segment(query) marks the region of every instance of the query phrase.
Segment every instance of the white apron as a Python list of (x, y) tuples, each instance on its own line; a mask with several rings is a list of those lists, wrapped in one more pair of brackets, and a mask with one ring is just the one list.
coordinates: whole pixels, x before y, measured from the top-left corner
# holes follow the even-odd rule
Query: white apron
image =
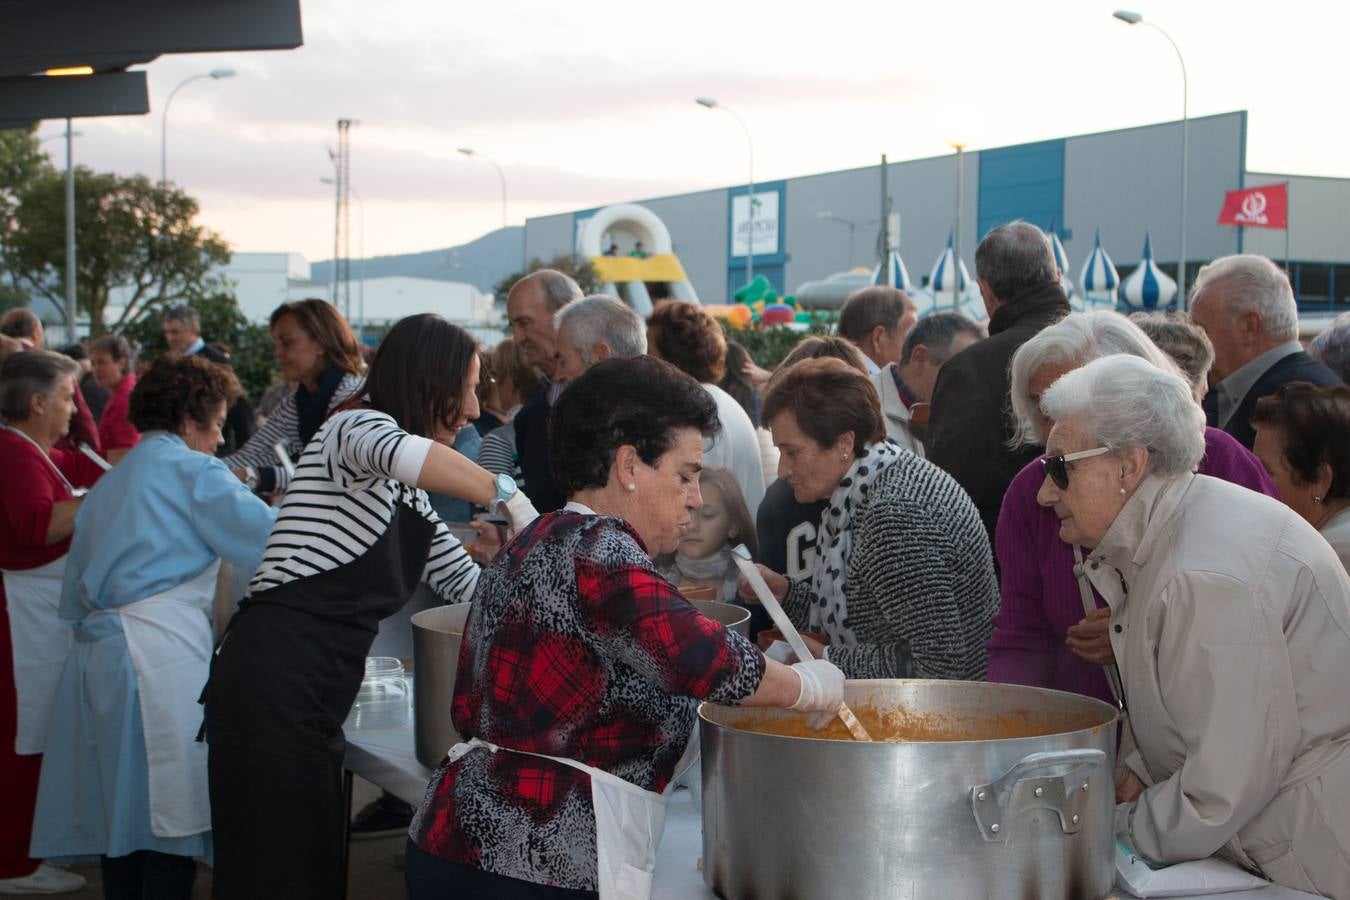
[(664, 828), (668, 796), (643, 789), (610, 773), (568, 758), (506, 748), (475, 738), (450, 748), (449, 762), (456, 761), (474, 747), (483, 747), (493, 752), (503, 751), (542, 757), (582, 771), (590, 776), (596, 829), (598, 894), (601, 900), (650, 900), (657, 848)]
[(123, 607), (92, 612), (91, 616), (118, 614), (136, 675), (148, 769), (150, 828), (155, 837), (178, 838), (211, 830), (207, 775), (207, 744), (195, 740), (202, 714), (198, 699), (208, 678), (213, 642), (211, 614), (220, 563), (218, 559), (188, 582)]
[(74, 641), (72, 623), (60, 619), (59, 608), (66, 557), (62, 557), (38, 568), (19, 571), (3, 571), (3, 578), (8, 614), (17, 704), (15, 751), (19, 755), (39, 754), (44, 751), (52, 704), (66, 661)]

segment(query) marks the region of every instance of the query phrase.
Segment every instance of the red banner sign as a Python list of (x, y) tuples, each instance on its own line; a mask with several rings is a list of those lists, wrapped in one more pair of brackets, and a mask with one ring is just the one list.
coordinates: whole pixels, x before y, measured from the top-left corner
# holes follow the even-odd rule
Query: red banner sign
[(1287, 183), (1227, 192), (1217, 224), (1280, 229), (1287, 229), (1288, 209)]

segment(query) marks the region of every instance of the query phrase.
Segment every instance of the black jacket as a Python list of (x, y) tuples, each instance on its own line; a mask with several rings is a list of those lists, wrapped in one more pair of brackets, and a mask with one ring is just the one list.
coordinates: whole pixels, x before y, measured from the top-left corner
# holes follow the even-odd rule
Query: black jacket
[[(225, 423), (222, 432), (224, 442), (215, 455), (221, 458), (231, 455), (245, 445), (256, 429), (256, 421), (253, 409), (245, 396), (241, 396), (227, 411)], [(230, 359), (206, 343), (197, 354), (213, 363), (231, 368)]]
[(540, 514), (560, 509), (566, 501), (557, 486), (552, 473), (548, 434), (551, 408), (548, 402), (549, 381), (542, 378), (529, 394), (513, 421), (516, 435), (516, 453), (524, 483), (523, 490)]
[(1249, 449), (1253, 448), (1256, 432), (1250, 422), (1257, 400), (1275, 393), (1279, 388), (1290, 382), (1303, 381), (1317, 386), (1338, 385), (1342, 383), (1340, 378), (1326, 366), (1303, 351), (1298, 351), (1279, 360), (1258, 379), (1226, 424), (1217, 422), (1217, 390), (1211, 389), (1204, 398), (1203, 407), (1206, 414), (1207, 424), (1224, 430)]
[(1015, 351), (1038, 332), (1070, 313), (1068, 302), (1057, 282), (1026, 289), (997, 309), (991, 318), (988, 338), (971, 345), (943, 365), (935, 385), (924, 446), (927, 458), (948, 472), (965, 489), (974, 502), (992, 542), (1002, 499), (1014, 476), (1039, 453), (1036, 447), (1008, 449), (1014, 430), (1009, 398), (1009, 364)]

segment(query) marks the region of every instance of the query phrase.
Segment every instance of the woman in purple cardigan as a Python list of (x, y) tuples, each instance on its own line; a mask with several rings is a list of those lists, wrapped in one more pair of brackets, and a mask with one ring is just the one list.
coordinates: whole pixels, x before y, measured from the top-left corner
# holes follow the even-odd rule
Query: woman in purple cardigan
[[(1075, 570), (1074, 547), (1060, 539), (1060, 523), (1053, 509), (1037, 505), (1035, 496), (1046, 475), (1039, 459), (1026, 466), (1014, 479), (1004, 497), (996, 530), (995, 549), (1001, 572), (1001, 604), (989, 645), (988, 681), (1027, 684), (1079, 693), (1115, 703), (1104, 665), (1113, 661), (1107, 631), (1109, 614), (1103, 599), (1088, 585), (1097, 612), (1087, 615)], [(1150, 315), (1136, 324), (1114, 311), (1071, 314), (1021, 346), (1011, 362), (1011, 399), (1018, 426), (1017, 439), (1028, 444), (1043, 444), (1052, 424), (1039, 409), (1039, 398), (1059, 377), (1100, 357), (1122, 353), (1141, 357), (1161, 368), (1179, 370), (1201, 396), (1206, 389), (1206, 374), (1214, 352), (1203, 332), (1183, 319)], [(1279, 498), (1274, 485), (1258, 459), (1228, 434), (1218, 429), (1205, 428), (1206, 451), (1197, 471)]]

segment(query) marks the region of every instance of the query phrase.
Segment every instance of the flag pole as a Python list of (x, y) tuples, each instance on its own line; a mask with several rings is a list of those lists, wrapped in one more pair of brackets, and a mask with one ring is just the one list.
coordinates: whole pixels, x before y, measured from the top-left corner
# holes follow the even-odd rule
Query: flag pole
[(1290, 211), (1289, 194), (1290, 182), (1284, 182), (1286, 190), (1286, 204), (1285, 245), (1286, 272), (1292, 281), (1292, 272), (1290, 256)]

